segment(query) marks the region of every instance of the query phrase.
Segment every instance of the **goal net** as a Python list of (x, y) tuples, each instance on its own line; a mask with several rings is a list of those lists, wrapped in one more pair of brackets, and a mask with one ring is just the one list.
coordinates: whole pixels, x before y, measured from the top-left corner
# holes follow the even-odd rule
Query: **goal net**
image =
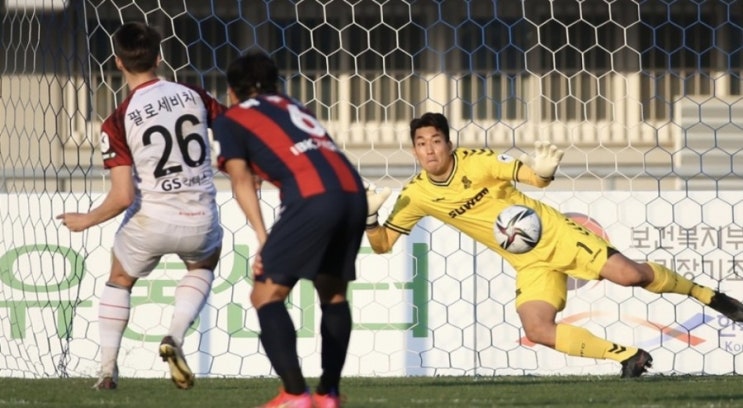
[[(99, 204), (109, 187), (98, 149), (99, 124), (128, 94), (111, 52), (111, 35), (124, 21), (147, 21), (163, 33), (161, 77), (202, 86), (227, 103), (224, 71), (229, 61), (248, 49), (263, 49), (279, 62), (285, 90), (312, 108), (367, 181), (399, 190), (419, 170), (410, 151), (408, 122), (428, 110), (447, 114), (456, 146), (493, 149), (516, 156), (530, 151), (535, 140), (548, 138), (567, 152), (555, 182), (547, 190), (525, 189), (528, 193), (585, 222), (632, 259), (660, 262), (703, 284), (743, 297), (738, 261), (743, 241), (741, 218), (743, 159), (740, 140), (742, 121), (743, 2), (652, 2), (625, 0), (489, 2), (356, 0), (136, 2), (117, 0), (7, 0), (0, 3), (0, 224), (0, 376), (27, 377), (94, 376), (98, 367), (97, 297), (108, 277), (111, 244), (119, 219), (72, 234), (53, 218), (62, 211), (87, 211)], [(453, 229), (427, 218), (389, 254), (375, 255), (365, 243), (358, 258), (358, 279), (349, 289), (355, 326), (345, 374), (358, 376), (577, 374), (616, 374), (616, 363), (569, 357), (527, 341), (514, 309), (514, 271), (495, 254)], [(557, 316), (618, 343), (643, 347), (654, 355), (654, 372), (669, 374), (727, 374), (741, 371), (741, 327), (698, 303), (677, 295), (660, 296), (603, 282), (571, 281), (567, 308)], [(248, 272), (257, 242), (232, 197), (226, 178), (218, 177), (220, 211), (225, 229), (224, 252), (207, 306), (186, 337), (185, 353), (198, 376), (258, 376), (274, 374), (259, 344), (257, 320), (249, 302), (251, 282)], [(122, 376), (165, 377), (167, 372), (156, 351), (170, 318), (174, 288), (184, 269), (178, 259), (165, 257), (150, 278), (139, 281), (132, 294), (133, 310), (118, 362)], [(306, 376), (319, 375), (319, 308), (311, 284), (302, 281), (287, 301), (298, 332), (298, 345)], [(269, 225), (280, 207), (276, 190), (262, 194)]]

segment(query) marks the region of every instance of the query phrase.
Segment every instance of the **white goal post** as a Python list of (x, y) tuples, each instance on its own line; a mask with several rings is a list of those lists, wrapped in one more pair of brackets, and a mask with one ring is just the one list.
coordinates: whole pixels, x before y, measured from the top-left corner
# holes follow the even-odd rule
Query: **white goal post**
[[(123, 21), (140, 20), (156, 26), (164, 34), (162, 77), (201, 85), (226, 103), (225, 68), (230, 59), (251, 48), (263, 48), (280, 63), (285, 90), (313, 109), (367, 180), (398, 191), (418, 169), (409, 150), (408, 122), (428, 110), (448, 115), (457, 146), (488, 147), (518, 156), (538, 138), (549, 138), (567, 151), (556, 181), (547, 191), (526, 190), (565, 212), (595, 218), (615, 245), (633, 259), (661, 262), (704, 284), (743, 297), (739, 260), (742, 243), (743, 161), (739, 140), (743, 110), (743, 38), (737, 21), (743, 20), (743, 3), (606, 1), (499, 2), (342, 0), (165, 2), (8, 0), (0, 4), (0, 225), (0, 376), (29, 377), (94, 376), (98, 366), (97, 297), (107, 277), (116, 220), (76, 235), (59, 226), (52, 217), (61, 211), (87, 210), (100, 201), (108, 186), (97, 146), (100, 123), (128, 93), (111, 54), (111, 35)], [(361, 376), (441, 375), (616, 374), (617, 364), (569, 357), (526, 341), (514, 308), (514, 273), (497, 255), (445, 225), (427, 218), (390, 254), (374, 255), (365, 243), (358, 258), (359, 279), (351, 288), (354, 329), (345, 374)], [(659, 296), (602, 282), (572, 282), (567, 308), (558, 316), (615, 341), (644, 347), (654, 355), (654, 372), (665, 374), (727, 374), (740, 372), (743, 347), (740, 326), (680, 295)], [(258, 324), (248, 301), (251, 282), (247, 274), (256, 243), (221, 176), (219, 197), (225, 231), (224, 256), (206, 309), (187, 336), (185, 351), (198, 376), (260, 376), (273, 374), (257, 339)], [(125, 336), (119, 363), (122, 377), (165, 377), (167, 373), (156, 352), (170, 312), (173, 289), (181, 271), (177, 260), (167, 258), (134, 288), (132, 320)], [(299, 349), (308, 376), (319, 375), (318, 306), (310, 285), (302, 282), (291, 295), (288, 307), (298, 329)], [(268, 189), (261, 198), (269, 216), (279, 207), (276, 192)]]

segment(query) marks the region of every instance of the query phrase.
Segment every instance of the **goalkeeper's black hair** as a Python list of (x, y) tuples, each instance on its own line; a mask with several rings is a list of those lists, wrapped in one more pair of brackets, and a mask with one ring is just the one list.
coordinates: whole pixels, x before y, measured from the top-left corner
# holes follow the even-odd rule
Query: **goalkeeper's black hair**
[(141, 22), (132, 22), (123, 24), (113, 35), (113, 53), (120, 59), (123, 66), (127, 71), (134, 73), (143, 73), (157, 68), (158, 59), (162, 37), (158, 31), (146, 24)]
[(447, 118), (443, 114), (437, 113), (429, 112), (424, 114), (419, 118), (411, 119), (410, 126), (410, 137), (412, 142), (415, 143), (415, 134), (417, 129), (430, 126), (435, 128), (443, 134), (446, 142), (450, 142), (449, 130), (450, 130)]
[(260, 51), (254, 51), (245, 54), (234, 60), (229, 64), (226, 74), (228, 84), (240, 101), (250, 98), (253, 94), (274, 93), (278, 92), (279, 76), (278, 68), (274, 60), (265, 53)]

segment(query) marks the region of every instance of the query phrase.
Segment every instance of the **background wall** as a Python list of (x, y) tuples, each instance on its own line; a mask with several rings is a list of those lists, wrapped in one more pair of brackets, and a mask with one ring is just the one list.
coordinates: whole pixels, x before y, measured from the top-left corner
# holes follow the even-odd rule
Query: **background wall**
[[(597, 219), (617, 244), (638, 259), (661, 260), (715, 287), (737, 289), (740, 217), (741, 159), (741, 72), (743, 57), (743, 2), (565, 0), (509, 2), (330, 0), (229, 2), (223, 0), (138, 2), (122, 1), (0, 0), (0, 219), (4, 228), (0, 244), (0, 294), (6, 307), (0, 315), (1, 374), (14, 376), (87, 375), (95, 359), (95, 292), (105, 279), (113, 226), (103, 226), (72, 236), (52, 219), (58, 208), (89, 210), (109, 187), (97, 147), (100, 122), (128, 95), (111, 53), (111, 35), (123, 21), (141, 20), (157, 26), (163, 34), (161, 77), (200, 84), (226, 103), (225, 67), (232, 58), (249, 49), (262, 48), (280, 62), (285, 90), (308, 104), (368, 181), (400, 189), (418, 170), (410, 150), (408, 122), (426, 111), (444, 112), (451, 120), (453, 140), (459, 146), (491, 148), (518, 156), (538, 139), (550, 139), (567, 151), (556, 181), (547, 191), (527, 190), (566, 211), (583, 213)], [(541, 353), (518, 341), (520, 328), (512, 316), (509, 267), (450, 228), (428, 221), (416, 228), (412, 241), (389, 256), (359, 254), (368, 289), (387, 281), (391, 288), (408, 288), (399, 273), (414, 273), (423, 256), (436, 278), (416, 281), (425, 291), (372, 296), (354, 313), (386, 316), (387, 322), (365, 327), (373, 340), (356, 346), (356, 360), (406, 357), (377, 373), (521, 373), (551, 369)], [(647, 329), (664, 340), (673, 326), (673, 344), (652, 344), (667, 357), (656, 364), (665, 372), (730, 372), (740, 350), (734, 336), (727, 342), (709, 333), (736, 327), (706, 320), (699, 306), (662, 298), (647, 305), (616, 289), (592, 286), (580, 309), (605, 308), (620, 313), (586, 317), (587, 327), (643, 341)], [(250, 254), (239, 252), (252, 233), (238, 214), (225, 219), (227, 258), (250, 264)], [(240, 327), (249, 326), (252, 311), (243, 304), (247, 294), (237, 291), (229, 302), (215, 296), (212, 312)], [(254, 343), (250, 353), (225, 349), (218, 353), (235, 366), (225, 372), (247, 374), (244, 367), (264, 359)], [(148, 362), (151, 338), (134, 336), (132, 348)], [(420, 304), (446, 321), (422, 326)], [(224, 176), (218, 180), (226, 213), (233, 205)], [(554, 369), (561, 372), (588, 363), (563, 360)], [(311, 305), (297, 302), (297, 317), (310, 319)], [(407, 342), (384, 343), (392, 326)], [(635, 314), (664, 322), (662, 327), (631, 320)], [(701, 348), (693, 340), (692, 329), (709, 337)], [(420, 343), (420, 330), (444, 343)], [(277, 201), (264, 201), (269, 215), (277, 211)], [(219, 340), (243, 332), (220, 329)], [(708, 366), (712, 358), (724, 361), (717, 369)], [(127, 367), (136, 375), (149, 372), (136, 366)], [(157, 330), (145, 323), (136, 333)], [(211, 349), (193, 352), (206, 359)], [(81, 341), (91, 347), (79, 355)], [(77, 275), (84, 286), (70, 284)], [(142, 282), (142, 290), (159, 285)], [(40, 312), (37, 318), (20, 311)]]

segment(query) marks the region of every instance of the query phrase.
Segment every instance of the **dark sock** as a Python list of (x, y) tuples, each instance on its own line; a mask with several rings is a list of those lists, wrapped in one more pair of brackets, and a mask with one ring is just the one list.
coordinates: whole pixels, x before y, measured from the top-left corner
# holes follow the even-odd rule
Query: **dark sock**
[(326, 394), (332, 392), (339, 394), (339, 384), (342, 370), (344, 366), (352, 328), (352, 319), (349, 304), (345, 301), (340, 303), (321, 305), (322, 315), (320, 324), (322, 340), (322, 373), (319, 384), (316, 390), (317, 394)]
[(282, 380), (285, 391), (291, 394), (302, 394), (308, 389), (302, 373), (297, 354), (296, 341), (297, 343), (296, 332), (292, 320), (283, 302), (278, 301), (264, 305), (257, 312), (261, 330), (260, 339), (268, 358), (276, 372)]

